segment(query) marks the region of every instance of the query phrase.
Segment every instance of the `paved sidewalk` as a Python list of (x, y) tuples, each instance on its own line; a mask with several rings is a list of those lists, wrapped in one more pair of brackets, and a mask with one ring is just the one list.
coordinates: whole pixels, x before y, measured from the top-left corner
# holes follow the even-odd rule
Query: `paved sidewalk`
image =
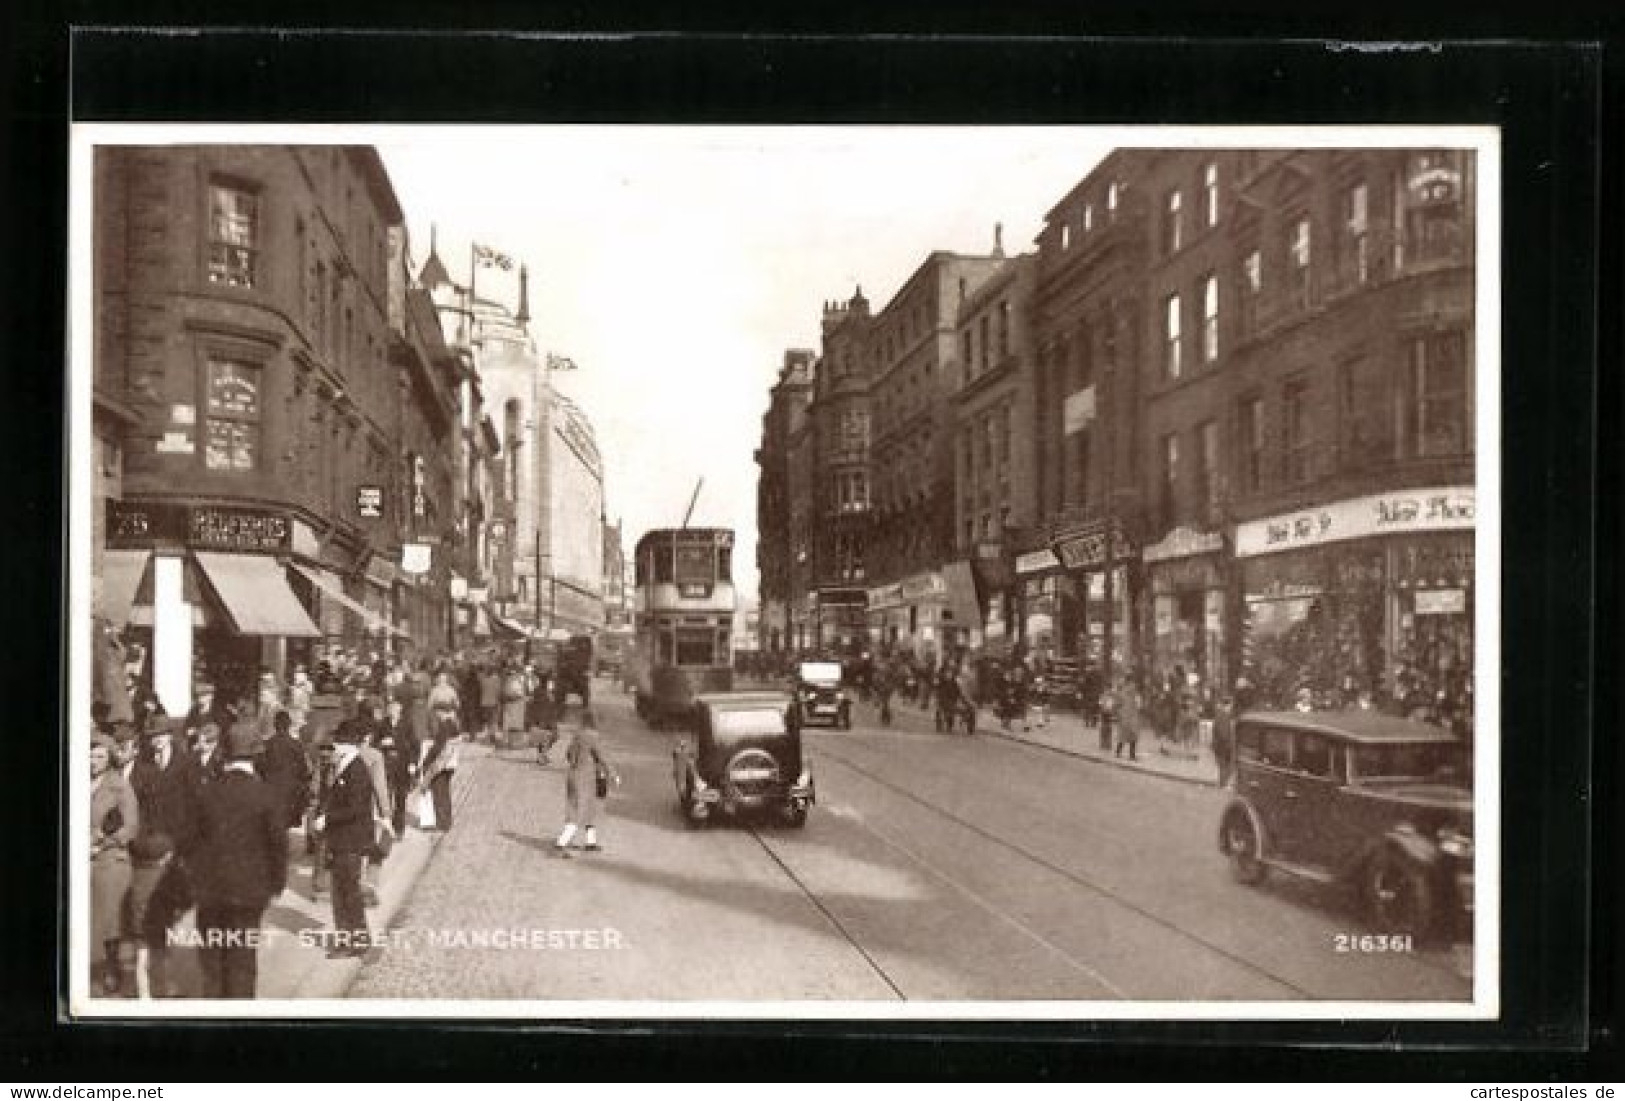
[[(1003, 729), (997, 717), (988, 709), (980, 709), (977, 718), (977, 734), (997, 736), (1119, 768), (1195, 784), (1218, 786), (1218, 769), (1210, 749), (1205, 747), (1182, 753), (1171, 746), (1163, 747), (1155, 736), (1142, 733), (1136, 759), (1131, 760), (1100, 747), (1098, 727), (1088, 724), (1078, 714), (1052, 709), (1046, 725), (1023, 730), (1021, 723), (1013, 723), (1008, 731)], [(935, 733), (931, 713), (910, 702), (898, 702), (894, 697), (892, 729), (913, 733)], [(877, 725), (875, 706), (859, 703), (864, 725)]]

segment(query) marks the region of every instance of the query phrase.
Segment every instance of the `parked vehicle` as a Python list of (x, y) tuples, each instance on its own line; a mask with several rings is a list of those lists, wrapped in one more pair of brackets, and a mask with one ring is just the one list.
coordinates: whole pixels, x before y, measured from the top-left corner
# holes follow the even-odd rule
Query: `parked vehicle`
[(846, 686), (841, 663), (834, 661), (804, 661), (797, 666), (794, 689), (798, 725), (824, 723), (842, 729), (851, 729), (852, 698)]
[(690, 726), (693, 735), (680, 738), (673, 749), (673, 776), (680, 808), (688, 825), (700, 825), (719, 812), (734, 815), (754, 812), (773, 815), (794, 829), (804, 826), (810, 805), (817, 800), (813, 778), (803, 754), (799, 730), (788, 720), (795, 704), (788, 696), (778, 692), (708, 693), (697, 697)]
[(1379, 932), (1423, 941), (1470, 924), (1474, 885), (1472, 793), (1468, 784), (1464, 747), (1453, 735), (1433, 727), (1368, 711), (1340, 712), (1248, 712), (1236, 720), (1234, 794), (1219, 818), (1218, 843), (1240, 882), (1258, 883), (1272, 870), (1315, 881), (1354, 886)]

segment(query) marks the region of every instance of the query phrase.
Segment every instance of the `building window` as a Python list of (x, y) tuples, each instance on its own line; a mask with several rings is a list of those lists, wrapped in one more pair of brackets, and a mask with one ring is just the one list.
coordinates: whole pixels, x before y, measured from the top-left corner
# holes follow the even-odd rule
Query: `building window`
[(1069, 224), (1063, 223), (1060, 228), (1060, 246), (1062, 250), (1066, 250), (1070, 248), (1071, 240), (1071, 228)]
[(1203, 279), (1203, 314), (1202, 351), (1204, 362), (1211, 363), (1217, 360), (1219, 353), (1219, 283), (1215, 274), (1210, 273)]
[(1293, 222), (1289, 234), (1288, 248), (1294, 301), (1298, 306), (1307, 306), (1310, 301), (1311, 245), (1311, 227), (1308, 217), (1302, 217)]
[(1203, 167), (1203, 226), (1209, 229), (1217, 225), (1219, 216), (1219, 200), (1218, 167), (1216, 163), (1210, 162)]
[(1000, 363), (1010, 354), (1010, 308), (1008, 301), (1001, 300), (998, 305), (997, 324), (997, 346)]
[(1181, 352), (1181, 307), (1179, 294), (1171, 294), (1165, 299), (1164, 356), (1165, 374), (1170, 378), (1179, 378), (1182, 369)]
[(1339, 442), (1339, 459), (1341, 468), (1347, 470), (1361, 470), (1377, 459), (1381, 444), (1377, 437), (1381, 427), (1376, 418), (1383, 400), (1373, 391), (1374, 380), (1366, 380), (1368, 369), (1363, 360), (1351, 360), (1339, 364), (1337, 373)]
[(210, 185), (208, 277), (211, 283), (243, 288), (253, 288), (256, 282), (259, 235), (259, 216), (258, 195), (253, 191), (229, 184), (217, 182)]
[(1283, 428), (1283, 475), (1289, 484), (1301, 484), (1308, 481), (1311, 474), (1308, 415), (1308, 387), (1305, 381), (1295, 380), (1287, 383), (1284, 389)]
[(1159, 510), (1161, 519), (1164, 525), (1171, 524), (1176, 516), (1179, 469), (1179, 439), (1177, 434), (1169, 433), (1162, 437), (1160, 450), (1161, 458), (1161, 479), (1159, 497)]
[(962, 336), (962, 353), (963, 369), (962, 373), (964, 382), (968, 383), (974, 376), (973, 366), (974, 362), (974, 337), (972, 328), (968, 327)]
[(1108, 185), (1106, 193), (1106, 202), (1108, 221), (1115, 220), (1119, 203), (1119, 188), (1117, 182), (1113, 181)]
[(1258, 305), (1262, 290), (1262, 270), (1261, 253), (1257, 248), (1245, 254), (1242, 261), (1240, 285), (1241, 293), (1237, 312), (1238, 327), (1242, 333), (1250, 335), (1256, 328)]
[(978, 336), (980, 356), (980, 365), (982, 370), (986, 370), (990, 366), (989, 317), (984, 313), (980, 318), (978, 324)]
[(1411, 341), (1401, 401), (1401, 444), (1403, 457), (1414, 458), (1461, 455), (1471, 450), (1468, 409), (1468, 378), (1465, 334), (1459, 331), (1431, 334)]
[(212, 356), (207, 363), (206, 397), (205, 454), (206, 467), (211, 470), (248, 471), (256, 469), (260, 450), (260, 395), (261, 369), (258, 365)]
[(1183, 216), (1181, 191), (1176, 189), (1169, 192), (1166, 197), (1163, 223), (1162, 254), (1169, 255), (1178, 251), (1183, 245)]
[(1368, 201), (1368, 186), (1362, 182), (1344, 191), (1342, 215), (1343, 233), (1339, 259), (1340, 273), (1345, 284), (1354, 285), (1364, 284), (1369, 276)]
[(1236, 446), (1238, 465), (1238, 479), (1244, 492), (1258, 491), (1263, 485), (1264, 455), (1264, 404), (1260, 397), (1250, 396), (1240, 400), (1238, 407), (1238, 428)]
[(1220, 466), (1218, 425), (1214, 420), (1207, 420), (1198, 427), (1198, 489), (1204, 516), (1211, 518), (1219, 500), (1219, 476)]
[(1082, 227), (1085, 232), (1090, 232), (1093, 228), (1093, 208), (1092, 203), (1085, 203), (1083, 207), (1082, 218)]

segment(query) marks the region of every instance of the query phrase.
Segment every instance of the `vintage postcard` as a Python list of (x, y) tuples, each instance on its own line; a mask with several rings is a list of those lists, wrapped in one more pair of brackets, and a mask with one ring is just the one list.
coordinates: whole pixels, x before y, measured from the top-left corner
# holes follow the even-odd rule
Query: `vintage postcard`
[(1500, 148), (1493, 128), (342, 126), (84, 124), (73, 127), (71, 220), (69, 1010), (78, 1017), (346, 1016), (1120, 1019), (1493, 1019), (1499, 1014)]

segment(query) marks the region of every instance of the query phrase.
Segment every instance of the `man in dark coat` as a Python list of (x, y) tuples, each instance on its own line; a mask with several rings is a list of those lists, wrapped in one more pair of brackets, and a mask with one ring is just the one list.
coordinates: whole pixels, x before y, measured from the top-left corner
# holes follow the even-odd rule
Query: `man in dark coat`
[(259, 772), (276, 795), (282, 809), (285, 828), (293, 828), (301, 823), (310, 792), (311, 766), (304, 747), (291, 735), (291, 715), (285, 710), (280, 710), (273, 716), (271, 736), (264, 741), (264, 752), (256, 763)]
[(361, 880), (365, 860), (375, 847), (374, 793), (370, 772), (360, 756), (360, 729), (352, 722), (341, 723), (334, 736), (334, 777), (313, 826), (324, 835), (331, 860), (335, 938), (330, 957), (361, 956), (367, 951), (369, 938)]
[(183, 854), (190, 847), (195, 793), (194, 774), (196, 764), (190, 753), (178, 740), (183, 722), (166, 716), (154, 716), (143, 730), (145, 746), (141, 755), (132, 768), (130, 779), (136, 793), (143, 827), (168, 835)]
[(226, 733), (224, 749), (225, 762), (219, 777), (199, 788), (196, 841), (192, 863), (204, 996), (214, 998), (252, 998), (255, 994), (258, 950), (264, 911), (285, 888), (287, 867), (285, 812), (277, 794), (254, 770), (254, 759), (262, 752), (259, 734), (247, 723), (236, 724)]

